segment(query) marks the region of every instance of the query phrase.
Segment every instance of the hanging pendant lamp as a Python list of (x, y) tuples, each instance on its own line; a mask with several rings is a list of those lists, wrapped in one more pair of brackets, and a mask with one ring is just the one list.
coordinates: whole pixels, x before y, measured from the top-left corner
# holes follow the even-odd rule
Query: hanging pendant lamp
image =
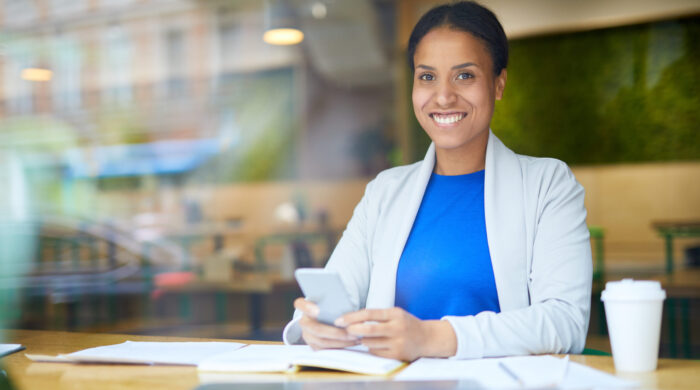
[(298, 22), (294, 10), (287, 0), (267, 0), (265, 4), (264, 23), (265, 33), (264, 31), (263, 39), (266, 43), (274, 45), (294, 45), (299, 43), (304, 40), (304, 35), (298, 26)]

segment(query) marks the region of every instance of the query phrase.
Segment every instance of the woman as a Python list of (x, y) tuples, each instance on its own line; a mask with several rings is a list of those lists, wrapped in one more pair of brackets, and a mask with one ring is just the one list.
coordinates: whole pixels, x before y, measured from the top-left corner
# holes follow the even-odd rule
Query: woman
[(436, 7), (423, 16), (412, 31), (408, 48), (409, 62), (414, 72), (412, 100), (416, 117), (432, 141), (424, 160), (415, 164), (386, 170), (370, 182), (326, 268), (337, 270), (357, 310), (338, 319), (335, 327), (316, 322), (317, 306), (301, 297), (295, 301), (295, 318), (284, 330), (285, 343), (305, 342), (316, 349), (364, 345), (375, 355), (410, 361), (420, 357), (477, 358), (520, 354), (582, 352), (589, 320), (592, 265), (583, 190), (563, 161), (513, 154), (489, 129), (495, 102), (503, 97), (507, 76), (508, 45), (502, 27), (492, 12), (471, 1)]

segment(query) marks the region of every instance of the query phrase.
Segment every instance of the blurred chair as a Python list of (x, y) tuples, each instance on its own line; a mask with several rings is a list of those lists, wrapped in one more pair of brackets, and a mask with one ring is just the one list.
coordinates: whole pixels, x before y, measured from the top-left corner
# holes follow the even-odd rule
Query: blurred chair
[(679, 238), (687, 238), (700, 237), (700, 220), (678, 220), (674, 221), (653, 221), (652, 226), (665, 241), (666, 257), (666, 273), (669, 274), (673, 273), (674, 269), (674, 239)]
[(605, 271), (604, 256), (604, 229), (599, 226), (589, 226), (590, 237), (593, 242), (594, 263), (593, 272), (593, 280), (601, 282), (604, 280)]
[[(273, 246), (288, 247), (291, 251), (294, 268), (309, 267), (323, 267), (328, 259), (335, 245), (335, 234), (331, 232), (320, 231), (318, 232), (296, 232), (271, 234), (258, 239), (255, 244), (255, 258), (256, 270), (260, 272), (265, 272), (270, 271), (273, 261), (265, 256), (266, 248)], [(312, 246), (319, 244), (324, 245), (324, 252), (322, 256), (313, 256)]]
[(604, 229), (599, 226), (589, 226), (590, 237), (593, 244), (594, 263), (593, 264), (593, 286), (592, 303), (598, 308), (597, 312), (598, 318), (598, 333), (602, 335), (607, 335), (606, 319), (602, 302), (600, 302), (600, 293), (604, 287), (605, 279), (604, 248)]
[(612, 356), (612, 354), (608, 352), (600, 350), (589, 348), (584, 348), (584, 349), (581, 354), (583, 355), (600, 356)]
[[(113, 325), (118, 319), (118, 295), (148, 295), (152, 287), (151, 278), (154, 272), (172, 268), (181, 264), (183, 255), (178, 245), (164, 243), (150, 243), (145, 247), (128, 232), (113, 225), (74, 218), (44, 216), (39, 219), (14, 221), (12, 227), (2, 226), (22, 231), (32, 232), (36, 246), (33, 262), (28, 273), (9, 281), (5, 275), (0, 275), (0, 290), (5, 286), (18, 286), (17, 290), (29, 305), (22, 312), (30, 316), (21, 320), (42, 322), (41, 327), (49, 326), (48, 321), (53, 321), (52, 328), (74, 329), (84, 324), (80, 322), (88, 312), (91, 317), (86, 320), (90, 324), (101, 322), (100, 314), (102, 306), (107, 306), (107, 321)], [(32, 319), (32, 309), (36, 309), (37, 299), (42, 300), (40, 312)], [(86, 303), (92, 308), (78, 313), (79, 306)], [(64, 304), (64, 312), (53, 310), (57, 304)]]

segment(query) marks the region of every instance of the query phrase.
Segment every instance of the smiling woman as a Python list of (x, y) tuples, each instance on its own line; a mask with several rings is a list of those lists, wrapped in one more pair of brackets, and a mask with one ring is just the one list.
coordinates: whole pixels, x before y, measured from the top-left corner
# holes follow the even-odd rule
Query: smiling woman
[(432, 30), (422, 38), (415, 51), (414, 57), (415, 65), (413, 93), (413, 104), (416, 118), (436, 146), (437, 160), (436, 173), (447, 175), (465, 174), (483, 169), (489, 125), (494, 109), (494, 101), (502, 98), (507, 76), (506, 70), (502, 69), (496, 76), (492, 71), (493, 62), (488, 51), (482, 42), (469, 33), (441, 26)]
[(314, 303), (301, 298), (294, 302), (297, 312), (284, 331), (285, 343), (306, 343), (317, 349), (363, 344), (376, 355), (410, 361), (420, 357), (444, 357), (471, 358), (525, 354), (582, 352), (589, 320), (592, 266), (583, 190), (563, 161), (517, 155), (505, 146), (489, 128), (496, 100), (503, 98), (507, 77), (508, 46), (504, 31), (494, 14), (475, 2), (460, 2), (433, 8), (417, 22), (409, 41), (409, 62), (413, 71), (413, 103), (416, 118), (432, 142), (423, 161), (383, 171), (370, 183), (326, 267), (339, 273), (355, 309), (339, 318), (333, 327), (316, 321), (320, 311)]

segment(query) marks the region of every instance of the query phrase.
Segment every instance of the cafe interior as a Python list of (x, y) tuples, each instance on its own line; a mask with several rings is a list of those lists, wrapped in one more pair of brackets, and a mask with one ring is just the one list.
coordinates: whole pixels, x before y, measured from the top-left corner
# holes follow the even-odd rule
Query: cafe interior
[[(8, 0), (0, 3), (0, 328), (280, 341), (283, 327), (293, 314), (292, 300), (302, 295), (292, 273), (299, 267), (324, 267), (369, 181), (385, 169), (422, 160), (430, 142), (413, 115), (411, 103), (412, 73), (406, 62), (407, 37), (418, 18), (439, 0)], [(629, 278), (660, 281), (667, 294), (663, 312), (661, 357), (700, 358), (700, 31), (700, 2), (689, 0), (562, 1), (558, 0), (482, 0), (499, 18), (510, 41), (508, 83), (503, 100), (497, 102), (491, 128), (515, 153), (565, 160), (584, 188), (593, 257), (593, 290), (587, 347), (610, 353), (601, 292), (607, 281)]]

